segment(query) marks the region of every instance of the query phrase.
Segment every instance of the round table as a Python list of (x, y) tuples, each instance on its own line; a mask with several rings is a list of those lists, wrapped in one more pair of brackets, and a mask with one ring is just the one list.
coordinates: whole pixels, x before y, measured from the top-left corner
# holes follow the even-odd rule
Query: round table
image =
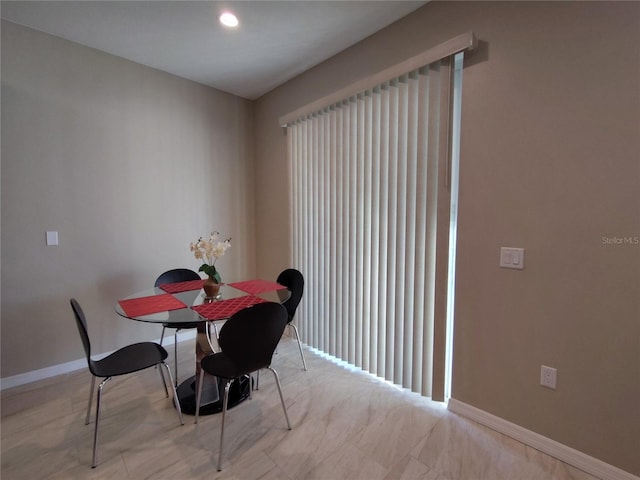
[[(205, 299), (203, 289), (172, 293), (172, 296), (184, 303), (186, 307), (173, 310), (167, 310), (145, 315), (135, 315), (127, 314), (120, 304), (116, 302), (116, 312), (122, 317), (137, 321), (167, 325), (176, 324), (196, 324), (197, 328), (195, 351), (195, 374), (179, 384), (177, 388), (177, 392), (182, 412), (186, 414), (195, 415), (197, 383), (201, 368), (200, 363), (203, 358), (215, 351), (210, 339), (207, 327), (208, 323), (223, 322), (228, 318), (221, 318), (214, 320), (209, 320), (200, 315), (190, 307), (209, 303), (213, 300)], [(224, 386), (224, 380), (206, 375), (202, 391), (202, 397), (199, 415), (207, 415), (222, 411), (222, 400), (219, 393)], [(251, 386), (251, 379), (247, 376), (233, 382), (230, 389), (228, 409), (240, 403), (250, 396)], [(267, 291), (253, 295), (267, 301), (282, 303), (289, 298), (290, 292), (285, 286), (279, 289)], [(237, 298), (249, 295), (245, 292), (237, 289), (227, 284), (223, 284), (220, 290), (220, 295), (213, 302)], [(157, 286), (131, 295), (122, 300), (138, 299), (160, 295), (164, 295), (168, 293)]]

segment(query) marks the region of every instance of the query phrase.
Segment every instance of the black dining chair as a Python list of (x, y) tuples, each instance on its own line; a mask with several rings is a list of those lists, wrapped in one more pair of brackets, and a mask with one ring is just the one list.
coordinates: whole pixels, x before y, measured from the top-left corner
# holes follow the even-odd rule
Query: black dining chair
[(239, 378), (264, 368), (271, 370), (274, 374), (288, 429), (292, 430), (289, 420), (278, 375), (271, 365), (273, 354), (287, 323), (287, 313), (283, 305), (273, 302), (265, 302), (243, 309), (231, 316), (222, 327), (219, 334), (219, 344), (222, 351), (205, 356), (201, 361), (201, 371), (199, 379), (196, 399), (195, 422), (197, 424), (205, 372), (225, 380), (221, 426), (218, 465), (217, 470), (221, 471), (225, 417), (228, 403), (229, 389), (232, 381)]
[[(177, 268), (162, 273), (156, 280), (154, 286), (157, 287), (164, 284), (192, 281), (201, 279), (200, 275), (196, 272), (192, 270), (183, 268)], [(174, 376), (175, 384), (177, 387), (178, 377), (177, 343), (177, 335), (180, 330), (197, 328), (197, 323), (164, 323), (159, 344), (162, 346), (166, 328), (175, 329), (174, 336)]]
[[(166, 367), (170, 380), (171, 372), (169, 367), (164, 361), (168, 355), (167, 351), (159, 344), (151, 342), (138, 343), (126, 346), (99, 360), (92, 360), (91, 355), (91, 345), (86, 323), (86, 318), (82, 309), (76, 299), (72, 298), (70, 302), (75, 318), (77, 326), (85, 351), (89, 370), (92, 375), (92, 380), (87, 411), (85, 425), (89, 424), (91, 407), (96, 378), (104, 378), (98, 386), (92, 460), (92, 468), (97, 467), (97, 450), (102, 392), (105, 385), (112, 377), (129, 374), (158, 365)], [(183, 418), (177, 393), (171, 381), (175, 406), (179, 415), (180, 425), (184, 424)], [(159, 370), (167, 398), (169, 395), (166, 382), (161, 367)]]
[(299, 333), (297, 328), (293, 321), (297, 308), (302, 298), (304, 290), (304, 278), (301, 272), (295, 269), (291, 268), (281, 272), (277, 278), (277, 283), (287, 287), (291, 293), (290, 297), (282, 304), (287, 309), (288, 321), (287, 325), (295, 331), (297, 341), (303, 364), (304, 371), (308, 370), (306, 364), (301, 344)]

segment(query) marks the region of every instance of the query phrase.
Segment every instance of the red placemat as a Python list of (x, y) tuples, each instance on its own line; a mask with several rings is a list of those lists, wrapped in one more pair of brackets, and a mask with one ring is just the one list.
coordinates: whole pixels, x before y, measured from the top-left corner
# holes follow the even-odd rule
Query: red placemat
[(261, 298), (250, 295), (212, 302), (208, 304), (204, 304), (191, 307), (194, 310), (201, 316), (209, 320), (221, 320), (229, 318), (235, 313), (245, 308), (268, 301)]
[(202, 288), (204, 280), (194, 280), (190, 281), (164, 284), (159, 285), (159, 288), (169, 293), (178, 293), (187, 291), (198, 290)]
[(255, 295), (265, 292), (283, 289), (286, 287), (278, 283), (270, 281), (258, 279), (243, 281), (228, 284), (232, 287), (250, 294)]
[(137, 317), (165, 311), (181, 309), (186, 307), (187, 305), (169, 293), (165, 294), (143, 297), (129, 299), (119, 300), (119, 303), (125, 313), (129, 317)]

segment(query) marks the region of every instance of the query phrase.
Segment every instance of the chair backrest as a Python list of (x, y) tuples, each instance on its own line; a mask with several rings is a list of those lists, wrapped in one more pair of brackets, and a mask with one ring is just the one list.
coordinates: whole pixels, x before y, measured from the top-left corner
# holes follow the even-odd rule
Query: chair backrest
[(83, 345), (87, 359), (89, 369), (93, 372), (92, 366), (91, 353), (91, 346), (87, 328), (86, 323), (86, 319), (83, 311), (81, 307), (75, 298), (71, 298), (70, 303), (75, 317), (76, 323)]
[(181, 282), (187, 281), (198, 280), (201, 278), (199, 274), (193, 270), (182, 268), (177, 268), (164, 272), (156, 279), (154, 287), (158, 287), (160, 285), (165, 284)]
[(219, 336), (219, 344), (223, 353), (238, 367), (246, 374), (269, 366), (274, 352), (281, 338), (288, 321), (286, 309), (280, 303), (266, 302), (241, 310), (233, 315), (221, 328)]
[(290, 290), (291, 294), (288, 300), (282, 303), (288, 312), (288, 322), (292, 321), (298, 306), (302, 298), (304, 290), (304, 278), (301, 272), (295, 269), (287, 269), (280, 273), (277, 279), (278, 283), (286, 287)]

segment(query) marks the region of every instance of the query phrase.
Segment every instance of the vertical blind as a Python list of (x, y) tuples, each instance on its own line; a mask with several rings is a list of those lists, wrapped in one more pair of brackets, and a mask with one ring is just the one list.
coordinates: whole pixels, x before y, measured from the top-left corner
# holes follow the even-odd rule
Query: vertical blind
[(302, 271), (306, 280), (305, 295), (296, 315), (303, 341), (309, 345), (422, 395), (433, 396), (434, 371), (439, 382), (443, 382), (444, 361), (444, 332), (448, 243), (448, 163), (451, 84), (451, 58), (447, 57), (391, 79), (287, 123), (290, 184), (292, 264)]

